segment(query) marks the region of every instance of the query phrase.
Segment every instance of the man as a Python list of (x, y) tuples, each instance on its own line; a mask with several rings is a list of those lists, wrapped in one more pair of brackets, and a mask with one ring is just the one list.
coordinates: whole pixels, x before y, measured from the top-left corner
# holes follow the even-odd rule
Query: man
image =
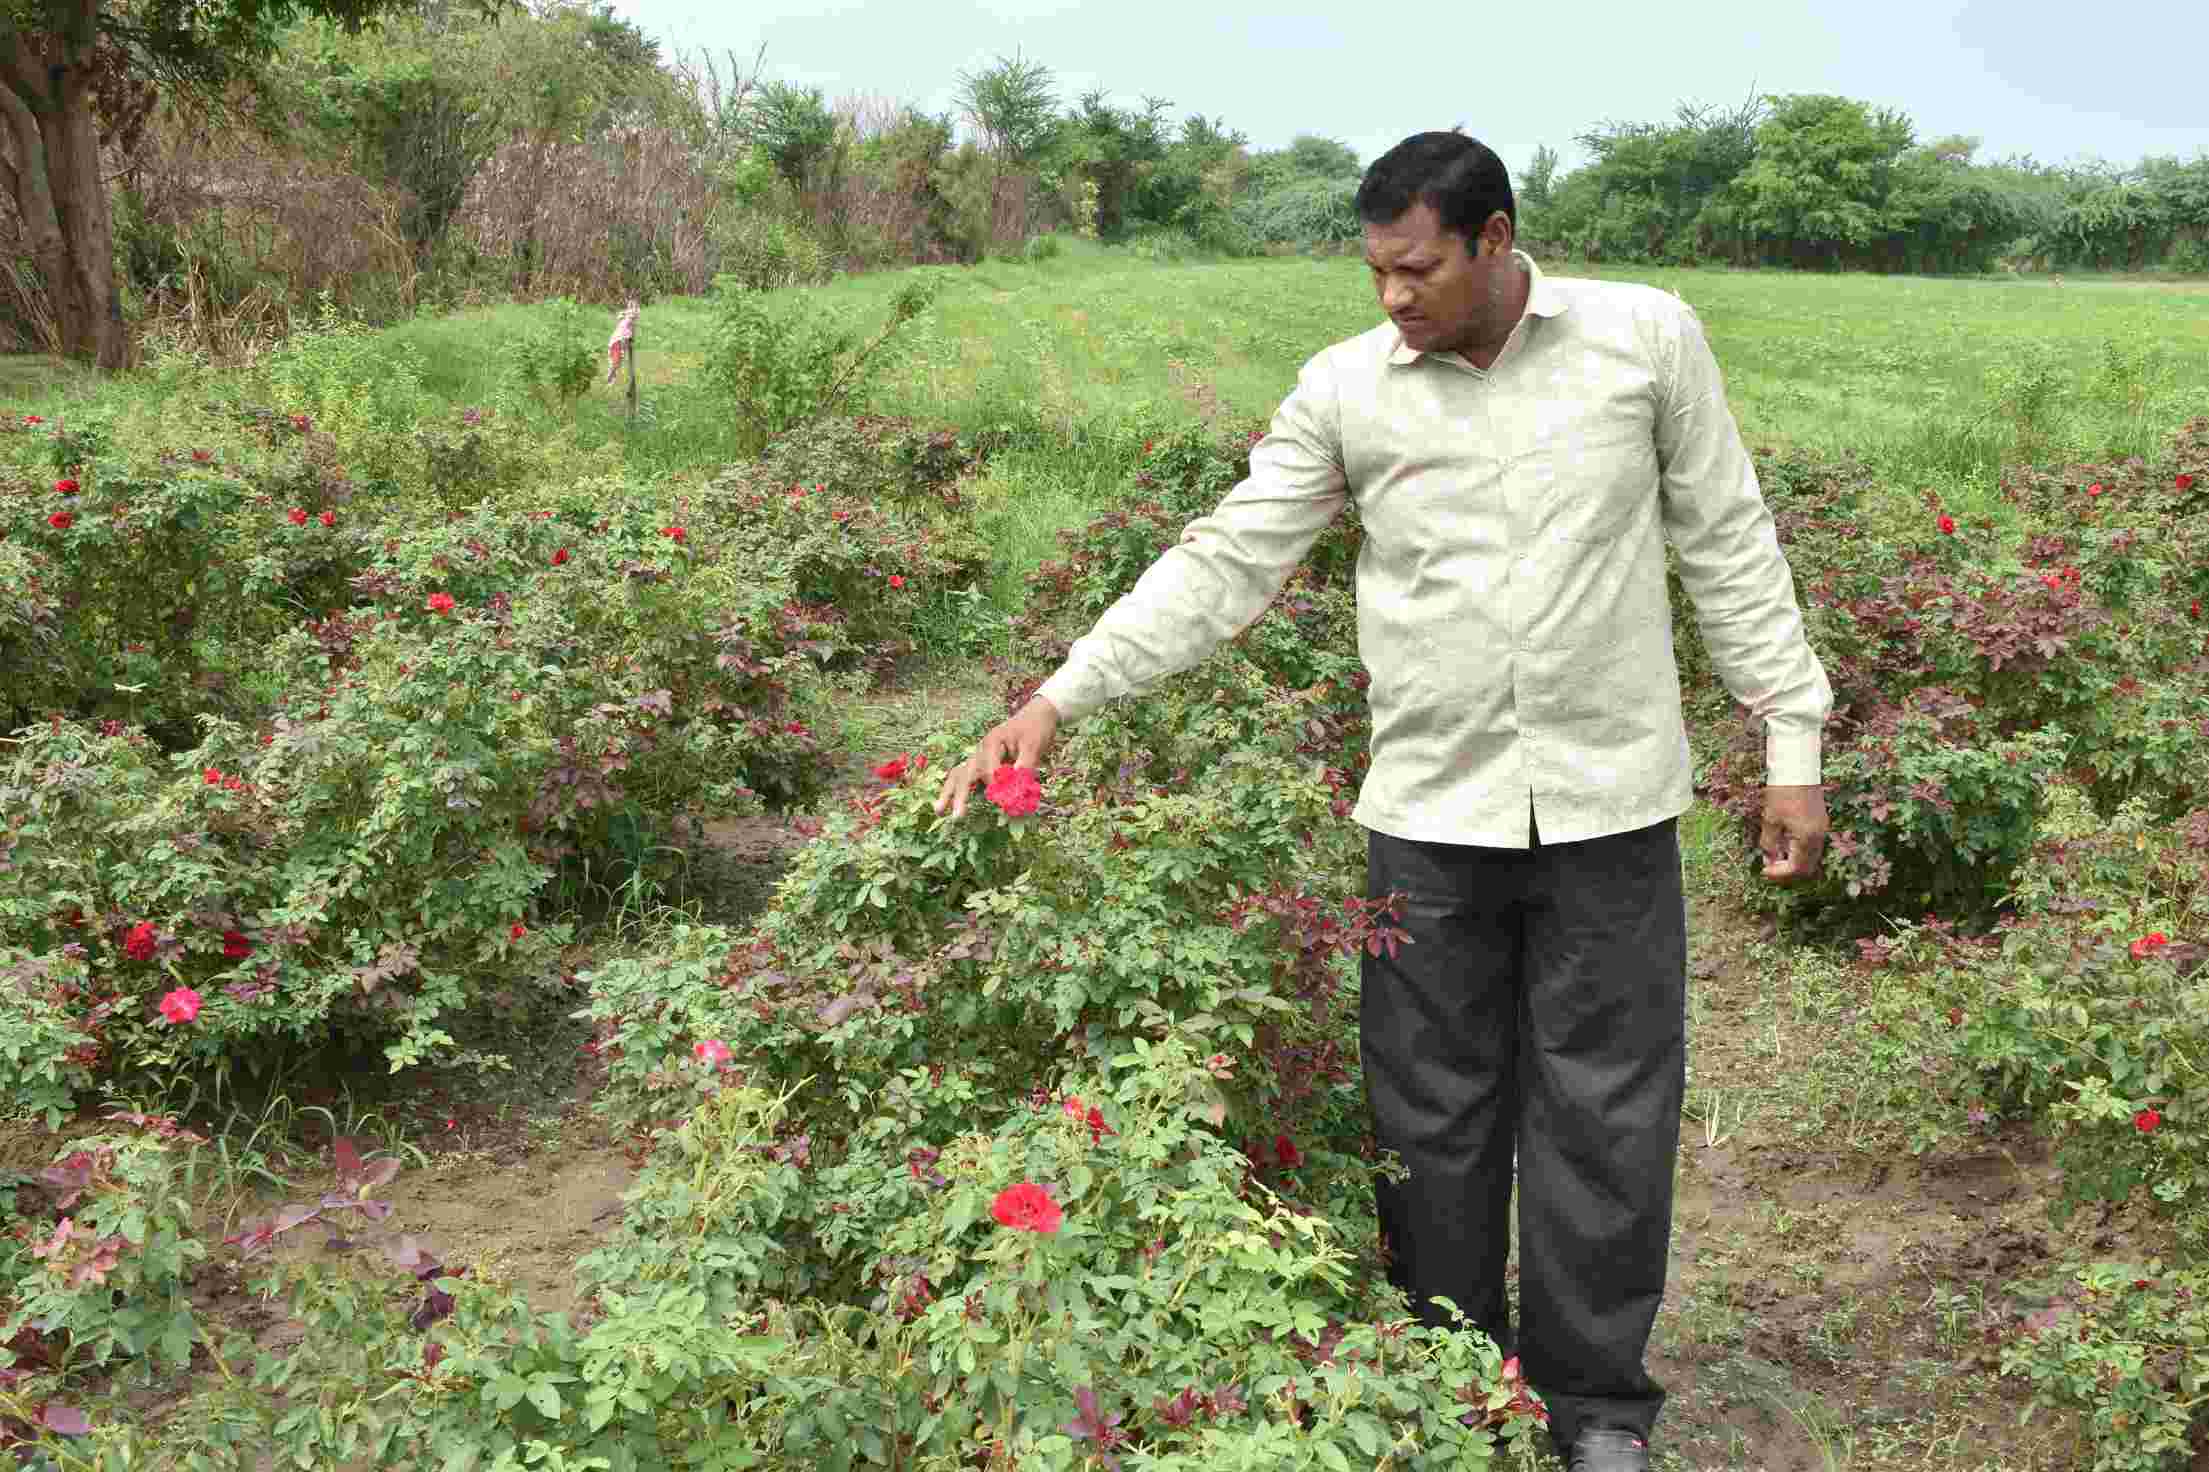
[[(947, 776), (936, 809), (963, 814), (973, 786), (1003, 762), (1036, 765), (1062, 724), (1191, 665), (1255, 620), (1323, 527), (1355, 496), (1365, 533), (1358, 574), (1360, 654), (1371, 676), (1372, 757), (1355, 816), (1369, 831), (1369, 893), (1404, 893), (1410, 947), (1363, 961), (1361, 1051), (1378, 1141), (1408, 1166), (1408, 1180), (1376, 1186), (1391, 1275), (1428, 1322), (1446, 1322), (1439, 1296), (1520, 1355), (1575, 1472), (1639, 1472), (1663, 1395), (1642, 1362), (1664, 1286), (1685, 1059), (1685, 910), (1675, 819), (1693, 800), (1664, 576), (1668, 536), (1720, 677), (1766, 725), (1765, 876), (1788, 883), (1816, 872), (1825, 835), (1820, 739), (1831, 691), (1804, 634), (1789, 573), (1698, 320), (1675, 296), (1641, 285), (1547, 278), (1514, 246), (1515, 210), (1507, 174), (1492, 151), (1457, 133), (1422, 133), (1372, 164), (1357, 197), (1374, 284), (1389, 322), (1314, 356), (1251, 456), (1251, 474), (1103, 616), (1037, 696)], [(1520, 1182), (1520, 1333), (1514, 1338), (1504, 1283), (1514, 1153)]]

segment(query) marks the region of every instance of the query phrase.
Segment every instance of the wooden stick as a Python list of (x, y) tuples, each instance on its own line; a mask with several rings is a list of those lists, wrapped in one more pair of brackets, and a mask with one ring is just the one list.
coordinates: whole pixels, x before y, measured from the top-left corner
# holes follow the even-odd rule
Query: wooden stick
[(627, 367), (626, 415), (633, 422), (637, 405), (637, 386), (635, 360), (636, 331), (641, 305), (637, 299), (630, 299), (616, 324), (608, 342), (609, 368), (606, 381), (610, 385), (625, 362)]

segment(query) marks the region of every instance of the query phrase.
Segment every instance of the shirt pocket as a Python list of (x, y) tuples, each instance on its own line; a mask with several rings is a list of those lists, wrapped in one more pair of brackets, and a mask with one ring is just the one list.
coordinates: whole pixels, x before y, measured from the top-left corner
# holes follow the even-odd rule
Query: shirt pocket
[(1640, 417), (1602, 417), (1563, 424), (1539, 436), (1506, 470), (1526, 518), (1524, 522), (1542, 540), (1584, 544), (1610, 544), (1633, 532), (1655, 508), (1658, 476), (1656, 452), (1650, 423)]

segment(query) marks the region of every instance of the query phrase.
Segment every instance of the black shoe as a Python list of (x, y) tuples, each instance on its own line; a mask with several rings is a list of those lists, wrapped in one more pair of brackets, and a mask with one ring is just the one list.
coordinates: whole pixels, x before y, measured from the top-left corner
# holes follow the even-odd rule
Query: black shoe
[(1574, 1441), (1568, 1464), (1571, 1472), (1647, 1472), (1649, 1465), (1646, 1441), (1630, 1431), (1608, 1428), (1584, 1430)]

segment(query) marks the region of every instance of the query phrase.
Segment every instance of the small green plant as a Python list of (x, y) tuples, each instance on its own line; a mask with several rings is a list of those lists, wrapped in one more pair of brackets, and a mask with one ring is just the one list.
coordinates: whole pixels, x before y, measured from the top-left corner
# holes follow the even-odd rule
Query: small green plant
[(862, 340), (844, 322), (802, 295), (776, 304), (735, 276), (716, 278), (717, 314), (704, 371), (705, 379), (737, 419), (745, 453), (756, 453), (769, 439), (791, 427), (830, 415), (882, 365), (882, 350), (931, 303), (938, 287), (936, 277), (915, 272), (893, 295), (889, 318), (874, 338)]
[(2007, 424), (2012, 432), (2012, 453), (2019, 459), (2034, 460), (2052, 446), (2062, 431), (2062, 417), (2075, 390), (2065, 355), (2052, 347), (2045, 347), (2000, 362), (1986, 372), (1987, 413)]
[(568, 407), (592, 386), (598, 360), (590, 340), (591, 328), (581, 307), (570, 299), (562, 298), (537, 310), (528, 329), (504, 347), (502, 385), (509, 394), (529, 396), (555, 409)]

